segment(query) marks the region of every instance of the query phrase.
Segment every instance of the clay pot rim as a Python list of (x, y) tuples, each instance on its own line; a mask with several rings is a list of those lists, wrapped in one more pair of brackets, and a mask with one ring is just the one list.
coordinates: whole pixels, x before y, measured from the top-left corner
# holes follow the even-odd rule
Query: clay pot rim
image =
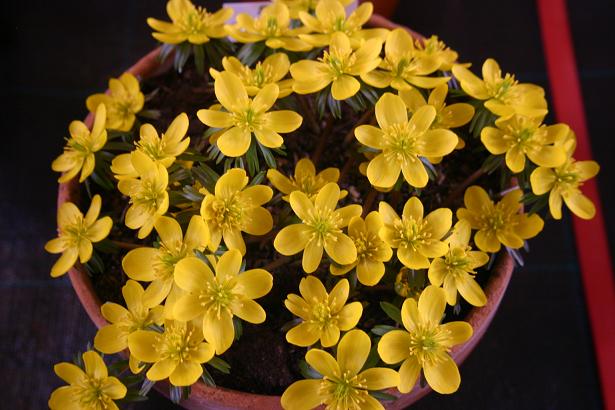
[[(486, 305), (479, 308), (473, 307), (464, 319), (472, 325), (474, 331), (473, 336), (465, 343), (454, 347), (450, 353), (459, 366), (474, 349), (488, 328), (497, 310), (509, 283), (514, 267), (514, 261), (508, 253), (502, 252), (498, 256), (485, 290), (488, 300)], [(228, 408), (227, 404), (237, 401), (237, 397), (241, 397), (245, 405), (235, 408), (248, 409), (257, 403), (268, 408), (280, 408), (280, 396), (250, 393), (219, 386), (215, 387), (208, 386), (200, 380), (192, 388), (190, 398), (180, 404), (189, 408), (206, 402), (194, 401), (195, 397), (207, 397), (210, 404), (216, 403), (219, 409)], [(98, 329), (108, 324), (100, 312), (101, 302), (93, 287), (90, 279), (82, 265), (76, 264), (68, 273), (72, 285), (83, 307)], [(126, 71), (142, 79), (162, 74), (171, 67), (171, 58), (162, 65), (159, 59), (160, 46), (147, 54)], [(429, 386), (421, 387), (417, 384), (410, 393), (402, 394), (395, 389), (389, 389), (387, 392), (398, 397), (397, 401), (385, 404), (387, 408), (400, 408), (415, 402), (431, 391)], [(80, 188), (79, 181), (75, 178), (59, 185), (57, 205), (70, 201), (79, 204)], [(379, 15), (374, 15), (370, 20), (371, 25), (392, 29), (400, 26)], [(88, 114), (85, 121), (89, 127), (92, 122), (92, 115)], [(162, 388), (165, 384), (158, 382), (156, 388), (165, 394)], [(421, 35), (409, 30), (416, 39), (423, 39)]]

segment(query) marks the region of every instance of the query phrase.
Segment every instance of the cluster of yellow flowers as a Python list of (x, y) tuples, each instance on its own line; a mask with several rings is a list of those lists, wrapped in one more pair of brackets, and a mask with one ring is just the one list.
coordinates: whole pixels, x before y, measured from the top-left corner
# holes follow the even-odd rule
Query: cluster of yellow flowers
[[(85, 104), (93, 117), (91, 130), (81, 121), (72, 121), (64, 153), (53, 162), (52, 169), (63, 173), (58, 182), (66, 184), (78, 175), (92, 201), (85, 217), (76, 205), (66, 201), (58, 210), (58, 237), (46, 243), (45, 250), (62, 254), (50, 272), (56, 278), (78, 263), (87, 264), (98, 254), (94, 247), (112, 248), (123, 243), (110, 238), (137, 236), (120, 262), (128, 279), (122, 289), (125, 306), (107, 301), (100, 311), (109, 324), (97, 331), (93, 350), (83, 353), (82, 367), (62, 362), (54, 369), (69, 385), (55, 390), (48, 403), (52, 409), (117, 408), (115, 401), (127, 395), (127, 387), (109, 373), (99, 354), (128, 353), (130, 371), (151, 381), (168, 380), (173, 387), (191, 386), (204, 375), (204, 364), (225, 363), (220, 358), (238, 338), (242, 321), (261, 325), (267, 315), (257, 300), (273, 290), (273, 276), (266, 268), (246, 267), (261, 249), (249, 245), (255, 239), (275, 249), (290, 266), (294, 255), (301, 254), (300, 294), (288, 294), (283, 304), (295, 318), (286, 333), (287, 343), (309, 348), (304, 360), (319, 377), (294, 382), (280, 400), (284, 409), (373, 409), (384, 408), (372, 392), (395, 387), (406, 394), (423, 378), (435, 391), (445, 394), (457, 391), (461, 379), (450, 349), (472, 338), (473, 328), (464, 321), (442, 321), (447, 306), (459, 306), (461, 299), (473, 306), (485, 306), (488, 298), (474, 277), (503, 246), (513, 253), (542, 230), (544, 223), (536, 210), (524, 214), (524, 204), (548, 205), (552, 217), (561, 219), (562, 200), (578, 217), (592, 218), (596, 209), (579, 187), (599, 171), (596, 162), (574, 160), (575, 135), (565, 124), (543, 125), (547, 107), (542, 88), (519, 82), (489, 58), (482, 67), (482, 80), (457, 61), (457, 54), (436, 37), (417, 41), (404, 29), (365, 28), (374, 6), (366, 1), (348, 15), (343, 0), (275, 0), (255, 17), (240, 13), (233, 25), (226, 24), (234, 12), (225, 8), (212, 14), (186, 0), (168, 0), (167, 9), (171, 22), (148, 18), (154, 37), (180, 54), (191, 45), (197, 65), (201, 46), (235, 40), (232, 52), (208, 65), (215, 101), (210, 106), (176, 116), (163, 134), (150, 123), (141, 123), (145, 100), (138, 79), (129, 72), (109, 81), (109, 93), (90, 96)], [(332, 121), (340, 104), (362, 115), (348, 130), (361, 165), (354, 168), (361, 183), (345, 184), (340, 168), (317, 169), (318, 158), (297, 158), (293, 176), (278, 170), (273, 153), (286, 148), (285, 138), (325, 138), (328, 131), (319, 129), (321, 122)], [(498, 170), (509, 184), (499, 196), (495, 187), (460, 183), (463, 200), (436, 201), (423, 194), (437, 183), (438, 166), (470, 144), (487, 159), (480, 174)], [(362, 290), (385, 289), (389, 312), (369, 318), (384, 326), (395, 317), (396, 325), (380, 332), (365, 327), (368, 301), (362, 298)], [(126, 211), (100, 218), (102, 199), (124, 197)], [(417, 292), (402, 292), (400, 278), (408, 272), (425, 276)], [(188, 137), (189, 115), (195, 114), (208, 131), (204, 136)], [(256, 152), (262, 152), (267, 167), (257, 174), (247, 165), (261, 166)], [(316, 114), (319, 99), (329, 105), (331, 112)], [(316, 135), (310, 136), (304, 118), (316, 123)], [(370, 193), (355, 194), (362, 182)], [(105, 180), (117, 182), (117, 192)], [(266, 177), (279, 194), (262, 181)], [(201, 155), (208, 143), (210, 156)], [(257, 56), (251, 64), (245, 53)]]

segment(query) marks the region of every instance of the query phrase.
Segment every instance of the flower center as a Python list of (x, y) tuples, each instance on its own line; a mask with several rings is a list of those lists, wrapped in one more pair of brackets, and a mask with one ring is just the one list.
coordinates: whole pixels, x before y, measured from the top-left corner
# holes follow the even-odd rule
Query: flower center
[(165, 328), (165, 332), (157, 336), (157, 341), (155, 348), (163, 359), (170, 359), (180, 363), (189, 359), (190, 355), (197, 350), (199, 344), (198, 337), (193, 339), (192, 335), (195, 330), (185, 324), (181, 325), (170, 325)]
[(61, 236), (68, 245), (70, 247), (77, 247), (82, 239), (87, 239), (87, 234), (88, 228), (85, 224), (85, 221), (81, 217), (77, 217), (74, 221), (67, 225), (63, 228)]
[(197, 34), (201, 32), (206, 26), (211, 14), (201, 7), (197, 6), (192, 10), (191, 10), (185, 14), (183, 20), (178, 23), (178, 24), (185, 33), (192, 34)]
[(254, 132), (256, 130), (260, 130), (262, 126), (262, 118), (261, 113), (257, 112), (252, 108), (248, 108), (243, 111), (233, 113), (234, 125), (238, 127), (244, 131), (250, 132)]
[(515, 80), (514, 75), (512, 75), (507, 73), (504, 78), (501, 78), (493, 83), (486, 83), (487, 90), (492, 97), (499, 100), (504, 102), (507, 96), (507, 94), (511, 89), (514, 86), (519, 82)]
[(337, 322), (337, 318), (332, 315), (331, 309), (328, 303), (324, 302), (321, 302), (313, 305), (309, 322), (315, 324), (321, 329), (326, 329), (331, 323)]
[(467, 253), (472, 248), (468, 247), (455, 247), (448, 252), (445, 257), (444, 260), (448, 273), (455, 276), (455, 277), (463, 275), (465, 273), (469, 273), (473, 274), (477, 273), (470, 267), (470, 260)]
[(484, 228), (494, 233), (500, 231), (512, 229), (515, 224), (512, 217), (514, 215), (511, 213), (506, 211), (501, 203), (497, 203), (495, 207), (492, 212), (483, 213), (480, 217)]
[(160, 139), (156, 141), (145, 141), (142, 139), (134, 145), (150, 158), (155, 161), (157, 161), (166, 158), (165, 149), (165, 142)]
[(213, 219), (218, 226), (224, 230), (229, 230), (235, 228), (241, 227), (244, 218), (243, 215), (243, 207), (237, 198), (234, 195), (225, 199), (215, 198), (211, 205), (211, 209), (213, 214)]
[(334, 234), (342, 232), (338, 225), (341, 225), (341, 218), (332, 211), (328, 209), (324, 208), (315, 207), (306, 221), (303, 221), (305, 224), (313, 229), (312, 238), (317, 240), (321, 245), (327, 239), (335, 240)]
[(151, 178), (141, 179), (141, 184), (135, 187), (135, 192), (130, 195), (132, 202), (136, 205), (144, 206), (153, 212), (157, 211), (164, 199), (164, 194), (166, 190), (166, 187), (162, 187), (155, 179)]
[(206, 289), (199, 294), (199, 300), (202, 307), (206, 308), (208, 311), (213, 309), (216, 313), (218, 318), (220, 318), (222, 312), (225, 311), (230, 312), (230, 304), (237, 298), (233, 291), (235, 286), (235, 280), (227, 280), (219, 283), (218, 279), (213, 279), (215, 281), (207, 283)]
[(322, 398), (322, 403), (326, 405), (327, 409), (344, 410), (359, 410), (364, 408), (364, 404), (369, 393), (365, 388), (365, 380), (357, 375), (352, 374), (350, 371), (346, 371), (339, 377), (330, 378), (327, 376), (324, 377), (320, 386), (320, 395)]
[(413, 218), (403, 218), (405, 219), (395, 221), (394, 227), (397, 231), (400, 242), (400, 246), (412, 249), (416, 251), (420, 246), (430, 244), (433, 240), (431, 237), (431, 232), (428, 231), (428, 221), (423, 221), (419, 222), (414, 220)]
[(434, 365), (440, 362), (446, 358), (452, 344), (451, 336), (451, 332), (438, 325), (434, 326), (428, 323), (418, 325), (410, 334), (411, 340), (409, 350), (410, 356), (415, 356), (421, 364), (429, 363)]
[(377, 238), (369, 233), (361, 232), (358, 236), (353, 238), (354, 243), (357, 250), (357, 260), (368, 259), (373, 259), (375, 253), (377, 249), (377, 243), (376, 245)]
[(350, 50), (344, 52), (335, 47), (331, 46), (328, 52), (324, 50), (323, 57), (318, 60), (329, 66), (328, 67), (335, 80), (348, 71), (348, 67), (352, 66), (355, 62), (356, 58), (355, 54), (351, 54)]
[(77, 393), (79, 402), (84, 408), (103, 409), (109, 408), (112, 401), (113, 400), (104, 393), (103, 388), (104, 380), (87, 375), (86, 374), (84, 385), (79, 387), (79, 389)]
[(175, 266), (178, 262), (186, 257), (189, 251), (186, 245), (183, 242), (175, 241), (168, 245), (161, 243), (155, 258), (152, 264), (156, 278), (159, 279), (167, 279), (173, 276)]
[(401, 124), (394, 124), (389, 126), (384, 129), (384, 141), (387, 153), (388, 159), (400, 162), (411, 161), (416, 161), (417, 149), (417, 137), (419, 136), (415, 126), (408, 122)]
[(266, 84), (271, 83), (272, 73), (272, 68), (269, 66), (263, 66), (261, 62), (258, 62), (256, 66), (253, 70), (247, 69), (250, 73), (247, 79), (247, 84), (261, 88)]

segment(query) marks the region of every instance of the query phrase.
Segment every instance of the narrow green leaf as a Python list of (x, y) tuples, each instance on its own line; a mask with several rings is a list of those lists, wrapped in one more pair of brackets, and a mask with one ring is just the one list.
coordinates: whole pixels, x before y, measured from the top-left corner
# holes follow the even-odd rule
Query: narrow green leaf
[(398, 324), (402, 324), (401, 313), (400, 309), (394, 305), (388, 302), (382, 301), (381, 300), (380, 305), (381, 309), (393, 320)]

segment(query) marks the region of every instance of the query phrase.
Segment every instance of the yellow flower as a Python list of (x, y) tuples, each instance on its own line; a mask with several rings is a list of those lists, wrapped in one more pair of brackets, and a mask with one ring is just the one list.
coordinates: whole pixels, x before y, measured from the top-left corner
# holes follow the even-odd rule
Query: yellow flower
[(249, 15), (244, 13), (237, 14), (237, 23), (234, 25), (229, 25), (225, 26), (230, 36), (242, 43), (253, 43), (265, 41), (266, 46), (272, 49), (282, 48), (291, 51), (297, 52), (310, 50), (312, 46), (297, 37), (300, 33), (306, 33), (306, 27), (290, 28), (290, 14), (287, 5), (281, 2), (276, 2), (263, 8), (258, 18), (256, 19)]
[(339, 0), (321, 0), (316, 4), (314, 16), (306, 11), (300, 11), (298, 15), (305, 27), (309, 30), (310, 34), (299, 34), (300, 38), (315, 47), (321, 47), (329, 45), (332, 41), (334, 33), (342, 33), (348, 36), (351, 45), (353, 49), (357, 49), (364, 40), (377, 39), (381, 42), (387, 37), (388, 30), (381, 28), (363, 29), (362, 27), (369, 19), (373, 12), (373, 4), (370, 2), (363, 3), (358, 7), (347, 17), (344, 5)]
[(126, 72), (117, 79), (112, 77), (109, 81), (109, 94), (100, 93), (89, 96), (86, 101), (86, 106), (91, 113), (95, 113), (96, 109), (101, 104), (105, 104), (107, 111), (106, 128), (122, 131), (131, 131), (136, 118), (136, 114), (142, 110), (144, 103), (144, 96), (140, 89), (139, 82), (135, 76), (130, 73)]
[(340, 209), (336, 209), (340, 194), (339, 186), (335, 183), (328, 183), (318, 193), (313, 201), (306, 195), (299, 191), (295, 191), (290, 194), (290, 205), (297, 216), (301, 219), (302, 223), (294, 224), (284, 227), (277, 235), (274, 241), (274, 248), (283, 255), (293, 255), (303, 251), (302, 267), (306, 273), (312, 273), (319, 267), (324, 250), (333, 261), (342, 265), (353, 263), (357, 257), (357, 251), (352, 239), (342, 232), (342, 228), (346, 227), (352, 218), (361, 214), (362, 209), (360, 205), (349, 205)]
[[(122, 293), (126, 304), (126, 308), (113, 302), (107, 302), (101, 306), (101, 312), (103, 316), (110, 324), (99, 329), (94, 340), (94, 347), (99, 351), (106, 354), (114, 354), (126, 349), (128, 346), (128, 336), (138, 330), (146, 329), (153, 324), (162, 325), (162, 306), (157, 306), (152, 309), (146, 307), (143, 303), (144, 290), (138, 282), (129, 279), (122, 289)], [(130, 366), (134, 373), (140, 372), (138, 362), (132, 355), (130, 358)]]
[(454, 65), (452, 69), (454, 76), (460, 81), (462, 89), (471, 96), (480, 100), (486, 100), (484, 106), (498, 116), (508, 116), (516, 113), (532, 117), (544, 117), (548, 111), (543, 89), (536, 85), (523, 83), (519, 84), (512, 74), (507, 74), (503, 77), (498, 63), (492, 59), (487, 59), (483, 65), (482, 70), (483, 79), (481, 80), (466, 68), (460, 65)]
[(561, 210), (563, 200), (569, 209), (576, 215), (584, 219), (590, 219), (594, 217), (595, 213), (595, 207), (591, 200), (584, 195), (580, 189), (584, 181), (594, 177), (599, 171), (599, 165), (593, 161), (577, 161), (573, 158), (568, 158), (562, 166), (552, 169), (544, 167), (539, 167), (533, 171), (530, 177), (531, 186), (534, 194), (538, 195), (542, 195), (549, 192), (549, 207), (551, 215), (556, 219), (561, 219), (562, 215)]
[[(308, 158), (303, 158), (296, 163), (294, 177), (287, 177), (275, 169), (269, 169), (267, 172), (267, 177), (273, 186), (284, 194), (283, 199), (288, 202), (293, 191), (301, 191), (311, 199), (313, 199), (323, 186), (330, 182), (338, 182), (340, 173), (339, 169), (331, 167), (317, 173), (313, 162)], [(347, 195), (347, 191), (343, 190), (340, 193), (340, 200)]]
[(191, 218), (185, 235), (183, 235), (181, 227), (175, 219), (163, 216), (158, 218), (154, 226), (160, 238), (160, 248), (145, 247), (137, 248), (128, 252), (122, 261), (122, 266), (129, 278), (136, 280), (150, 283), (143, 296), (143, 306), (150, 308), (160, 305), (166, 297), (164, 316), (168, 319), (172, 318), (172, 307), (177, 298), (181, 294), (176, 282), (176, 267), (179, 261), (194, 255), (195, 250), (202, 250), (208, 245), (210, 236), (207, 227), (200, 216), (196, 215)]
[(303, 320), (300, 324), (290, 329), (286, 335), (287, 341), (292, 344), (305, 347), (313, 345), (319, 340), (323, 347), (331, 347), (339, 341), (340, 331), (348, 331), (356, 326), (362, 314), (363, 309), (360, 302), (354, 302), (346, 304), (349, 294), (349, 283), (347, 279), (343, 279), (337, 282), (329, 295), (320, 280), (312, 275), (302, 279), (299, 285), (301, 296), (294, 294), (289, 294), (284, 305), (295, 315)]
[(510, 248), (517, 249), (523, 247), (524, 240), (534, 237), (543, 229), (544, 221), (536, 214), (529, 215), (520, 213), (524, 206), (519, 202), (523, 192), (519, 189), (514, 189), (507, 193), (497, 204), (493, 203), (484, 189), (478, 186), (471, 186), (465, 191), (464, 198), (465, 208), (458, 208), (457, 213), (458, 220), (467, 220), (473, 229), (479, 230), (474, 237), (474, 242), (479, 249), (485, 252), (498, 252), (502, 244)]
[(198, 45), (209, 42), (211, 38), (221, 38), (227, 35), (224, 25), (228, 19), (232, 16), (233, 10), (229, 8), (224, 8), (214, 13), (209, 13), (206, 9), (194, 5), (190, 0), (169, 0), (166, 7), (168, 16), (171, 18), (172, 22), (165, 22), (152, 18), (148, 18), (147, 22), (150, 27), (158, 32), (151, 33), (153, 37), (162, 43), (175, 44), (187, 42)]
[(447, 251), (447, 245), (441, 240), (450, 230), (452, 223), (452, 211), (447, 208), (440, 208), (433, 211), (423, 218), (424, 209), (420, 200), (416, 197), (411, 197), (404, 206), (401, 219), (390, 205), (385, 202), (379, 202), (379, 212), (384, 224), (380, 231), (380, 237), (390, 246), (397, 249), (397, 258), (407, 267), (413, 269), (427, 269), (430, 264), (428, 258), (436, 258), (444, 255)]
[(434, 286), (428, 286), (421, 294), (417, 304), (416, 300), (409, 298), (404, 301), (401, 311), (402, 319), (405, 330), (394, 330), (387, 333), (382, 337), (378, 345), (378, 352), (384, 363), (395, 364), (403, 361), (399, 370), (400, 382), (398, 388), (401, 393), (407, 393), (411, 391), (417, 380), (422, 369), (427, 382), (432, 389), (441, 394), (449, 394), (455, 392), (460, 384), (460, 375), (456, 364), (449, 353), (453, 346), (466, 342), (473, 335), (473, 330), (470, 324), (460, 321), (451, 322), (440, 325), (446, 305), (446, 299), (444, 290)]
[(392, 87), (398, 90), (410, 89), (414, 86), (421, 88), (432, 88), (448, 82), (449, 77), (428, 77), (429, 74), (433, 73), (439, 68), (440, 62), (437, 58), (418, 54), (414, 47), (414, 42), (408, 31), (402, 28), (398, 28), (388, 33), (384, 47), (385, 56), (378, 70), (370, 71), (361, 76), (364, 82), (378, 88)]
[(371, 368), (361, 371), (369, 355), (371, 348), (371, 341), (368, 335), (362, 330), (352, 330), (343, 336), (337, 348), (336, 358), (324, 350), (318, 349), (312, 349), (308, 351), (305, 358), (308, 364), (322, 375), (322, 379), (310, 379), (297, 381), (287, 388), (283, 394), (281, 400), (282, 407), (286, 410), (309, 410), (324, 405), (326, 410), (334, 410), (341, 409), (356, 410), (371, 409), (376, 410), (384, 408), (380, 402), (368, 393), (372, 390), (381, 390), (399, 385), (399, 376), (396, 371), (386, 368)]
[(90, 131), (84, 123), (80, 121), (72, 121), (69, 126), (69, 132), (72, 137), (68, 139), (63, 153), (53, 161), (51, 166), (53, 171), (65, 173), (57, 181), (63, 183), (69, 181), (81, 171), (79, 182), (83, 182), (94, 171), (95, 163), (95, 158), (94, 153), (103, 148), (107, 140), (107, 133), (105, 128), (106, 116), (106, 109), (104, 103), (97, 107), (92, 130)]
[(221, 152), (225, 155), (231, 157), (238, 157), (246, 153), (252, 141), (252, 133), (259, 143), (268, 148), (278, 148), (285, 142), (279, 133), (289, 133), (299, 128), (302, 122), (302, 117), (295, 112), (288, 110), (274, 111), (268, 112), (279, 97), (279, 87), (275, 84), (268, 84), (257, 93), (254, 99), (250, 99), (241, 79), (231, 72), (226, 71), (218, 74), (214, 86), (217, 99), (228, 112), (210, 109), (202, 109), (197, 112), (198, 119), (208, 126), (224, 129), (216, 142)]
[[(315, 11), (316, 7), (320, 0), (273, 0), (277, 2), (285, 3), (289, 9), (290, 15), (292, 19), (298, 19), (301, 11), (310, 13)], [(354, 0), (339, 0), (345, 6), (350, 5)]]
[[(288, 74), (290, 63), (288, 56), (284, 53), (276, 53), (267, 57), (261, 62), (257, 62), (255, 67), (251, 69), (247, 66), (243, 65), (238, 59), (232, 56), (222, 58), (222, 64), (225, 70), (239, 77), (247, 92), (250, 97), (257, 95), (259, 91), (269, 84), (276, 84), (279, 88), (279, 93), (278, 98), (282, 98), (288, 96), (292, 91), (293, 79), (283, 79)], [(217, 70), (210, 68), (210, 73), (215, 80), (219, 74)]]
[(391, 188), (397, 181), (401, 172), (408, 183), (412, 186), (419, 188), (426, 186), (429, 178), (425, 166), (419, 157), (440, 157), (448, 154), (453, 151), (458, 142), (458, 136), (449, 130), (443, 129), (429, 129), (436, 118), (436, 109), (432, 106), (428, 105), (418, 108), (409, 121), (406, 106), (400, 97), (386, 92), (378, 101), (375, 106), (376, 118), (380, 128), (369, 125), (361, 125), (355, 129), (355, 137), (364, 145), (380, 151), (376, 157), (371, 160), (367, 168), (367, 176), (371, 184), (378, 187)]
[(175, 386), (189, 386), (197, 382), (203, 372), (202, 364), (212, 359), (214, 355), (214, 347), (203, 340), (203, 333), (190, 322), (166, 321), (163, 334), (149, 330), (139, 330), (131, 334), (128, 338), (128, 346), (131, 354), (142, 362), (154, 364), (147, 372), (146, 376), (149, 380), (157, 381), (169, 378), (170, 383)]
[(448, 85), (443, 84), (434, 88), (430, 93), (427, 101), (417, 89), (403, 90), (399, 91), (399, 95), (406, 105), (409, 112), (414, 113), (421, 107), (427, 105), (433, 106), (436, 110), (436, 116), (431, 126), (432, 130), (440, 128), (448, 129), (461, 127), (471, 121), (475, 111), (472, 105), (465, 103), (457, 103), (446, 105), (445, 103), (448, 92)]
[(457, 61), (458, 53), (451, 49), (435, 35), (432, 36), (422, 41), (416, 41), (416, 53), (419, 58), (431, 57), (436, 59), (439, 63), (438, 70), (445, 71), (450, 71), (454, 63)]
[(238, 250), (232, 249), (223, 254), (217, 261), (210, 259), (214, 269), (215, 275), (206, 263), (195, 257), (185, 259), (179, 262), (176, 269), (176, 280), (179, 286), (188, 293), (177, 301), (174, 310), (174, 315), (180, 320), (189, 321), (202, 316), (203, 328), (202, 332), (205, 338), (215, 349), (216, 354), (222, 354), (231, 346), (235, 334), (233, 320), (234, 316), (251, 323), (258, 324), (264, 322), (266, 318), (266, 314), (263, 308), (253, 300), (264, 296), (271, 290), (273, 283), (273, 278), (270, 273), (262, 269), (252, 269), (240, 273), (242, 262), (242, 255)]
[(329, 50), (323, 52), (323, 56), (316, 61), (310, 60), (302, 60), (291, 65), (290, 71), (294, 80), (293, 89), (297, 94), (310, 94), (323, 89), (332, 83), (331, 93), (335, 100), (344, 100), (353, 96), (360, 90), (360, 82), (355, 78), (376, 68), (381, 60), (379, 56), (382, 45), (381, 39), (371, 39), (364, 42), (357, 50), (353, 52), (349, 37), (343, 33), (337, 32), (332, 35)]
[(497, 119), (495, 123), (496, 127), (485, 127), (481, 132), (481, 140), (489, 152), (495, 155), (506, 154), (505, 158), (508, 168), (517, 174), (524, 170), (527, 156), (535, 164), (545, 167), (559, 167), (566, 161), (566, 154), (563, 148), (555, 143), (565, 138), (569, 131), (569, 127), (563, 123), (550, 126), (541, 125), (541, 118), (531, 118), (516, 114), (509, 117)]
[(64, 362), (54, 365), (54, 372), (69, 385), (60, 387), (52, 392), (48, 404), (51, 410), (95, 410), (102, 409), (115, 410), (119, 409), (113, 400), (120, 400), (126, 396), (127, 388), (115, 377), (109, 377), (107, 368), (102, 358), (95, 351), (88, 351), (82, 354), (85, 371), (72, 363)]
[(63, 275), (76, 263), (78, 256), (82, 264), (91, 259), (93, 248), (92, 243), (99, 242), (108, 236), (112, 226), (112, 219), (108, 216), (98, 219), (101, 207), (101, 199), (100, 195), (95, 195), (85, 216), (81, 212), (72, 202), (65, 202), (59, 208), (57, 214), (58, 237), (49, 241), (45, 245), (45, 250), (53, 254), (62, 253), (61, 257), (56, 261), (51, 270), (51, 277), (57, 277)]
[(432, 261), (428, 271), (428, 277), (431, 284), (438, 287), (442, 285), (446, 294), (447, 303), (452, 306), (457, 304), (457, 292), (473, 306), (484, 306), (487, 300), (486, 296), (474, 278), (476, 268), (484, 265), (489, 261), (489, 257), (485, 252), (473, 251), (469, 244), (471, 233), (471, 227), (468, 221), (460, 220), (455, 226), (452, 234), (447, 240), (449, 248), (445, 256), (441, 258), (436, 258)]
[(356, 267), (357, 276), (360, 283), (367, 286), (373, 286), (377, 284), (385, 273), (385, 267), (383, 262), (389, 261), (392, 256), (392, 249), (379, 236), (379, 232), (383, 225), (382, 220), (378, 212), (372, 210), (364, 220), (359, 216), (352, 218), (348, 226), (348, 234), (353, 241), (357, 250), (357, 259), (354, 263), (342, 266), (331, 264), (330, 271), (333, 275), (342, 275)]
[(238, 249), (243, 256), (247, 250), (241, 232), (245, 232), (251, 235), (263, 235), (269, 232), (273, 226), (273, 221), (271, 213), (261, 205), (271, 200), (273, 193), (272, 189), (263, 185), (255, 185), (246, 188), (249, 180), (244, 169), (235, 168), (226, 172), (216, 183), (214, 193), (207, 193), (201, 205), (200, 213), (208, 226), (211, 234), (211, 239), (209, 247), (213, 253), (217, 250), (222, 239), (228, 249)]
[[(190, 137), (184, 138), (188, 129), (188, 118), (186, 114), (182, 113), (175, 118), (168, 128), (166, 132), (159, 137), (157, 132), (151, 124), (145, 124), (140, 127), (140, 137), (139, 141), (135, 143), (136, 149), (146, 155), (152, 160), (161, 164), (167, 168), (171, 166), (175, 161), (176, 157), (183, 153), (187, 148), (190, 142)], [(134, 178), (138, 177), (138, 173), (132, 164), (131, 153), (117, 155), (112, 161), (111, 170), (119, 180), (129, 178)]]
[(158, 217), (164, 215), (168, 209), (169, 203), (169, 199), (167, 190), (168, 184), (168, 174), (166, 168), (162, 164), (154, 162), (145, 154), (139, 150), (136, 150), (131, 153), (131, 162), (133, 167), (137, 173), (139, 177), (126, 178), (119, 181), (118, 186), (118, 190), (123, 194), (130, 197), (130, 206), (126, 213), (125, 220), (126, 226), (132, 229), (139, 229), (138, 234), (138, 239), (143, 239), (149, 235)]

